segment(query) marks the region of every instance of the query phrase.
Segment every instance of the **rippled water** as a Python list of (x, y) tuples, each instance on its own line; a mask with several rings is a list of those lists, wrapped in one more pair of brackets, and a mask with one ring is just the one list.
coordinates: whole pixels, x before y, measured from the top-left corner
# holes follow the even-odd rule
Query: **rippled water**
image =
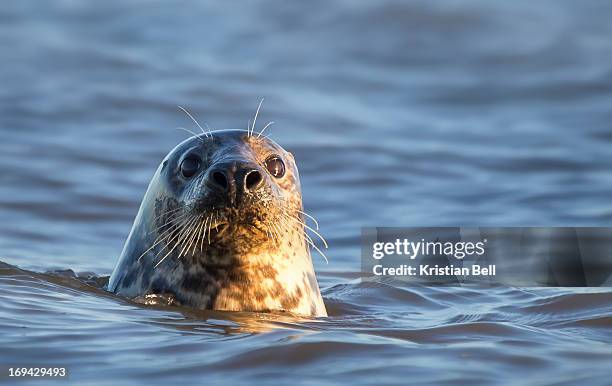
[[(219, 3), (107, 1), (93, 5), (65, 2), (9, 2), (0, 11), (0, 261), (0, 312), (0, 363), (67, 365), (74, 383), (110, 384), (187, 382), (280, 383), (435, 384), (609, 384), (612, 334), (612, 292), (607, 289), (538, 289), (406, 286), (398, 283), (360, 283), (359, 237), (362, 226), (489, 225), (611, 226), (612, 222), (612, 5), (594, 1), (495, 2), (475, 1), (427, 2), (314, 2), (290, 4), (257, 1), (221, 7)], [(187, 106), (201, 121), (220, 129), (245, 127), (262, 95), (266, 98), (260, 121), (273, 120), (272, 137), (295, 154), (301, 173), (305, 208), (319, 219), (330, 244), (329, 266), (315, 256), (315, 264), (331, 318), (316, 320), (297, 320), (280, 315), (204, 312), (176, 308), (142, 307), (98, 289), (115, 264), (149, 180), (162, 157), (185, 136), (174, 127), (192, 127), (176, 105)], [(87, 273), (73, 278), (66, 269)]]

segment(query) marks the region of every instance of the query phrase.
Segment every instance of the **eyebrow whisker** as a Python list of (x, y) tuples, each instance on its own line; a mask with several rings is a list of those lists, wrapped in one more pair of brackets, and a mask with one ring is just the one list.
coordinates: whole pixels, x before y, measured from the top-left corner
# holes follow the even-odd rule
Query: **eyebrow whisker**
[(189, 112), (187, 109), (179, 105), (180, 106), (176, 106), (180, 109), (198, 126), (204, 135), (208, 137), (209, 135), (209, 133), (207, 133), (193, 116)]
[(259, 133), (257, 137), (258, 138), (260, 138), (263, 132), (270, 126), (276, 122), (274, 122), (272, 121), (265, 125), (265, 126)]
[(250, 135), (252, 136), (254, 132), (254, 130), (259, 112), (261, 107), (264, 100), (264, 98), (262, 98), (259, 104), (254, 117), (253, 122), (251, 126), (251, 131), (250, 129), (251, 134)]

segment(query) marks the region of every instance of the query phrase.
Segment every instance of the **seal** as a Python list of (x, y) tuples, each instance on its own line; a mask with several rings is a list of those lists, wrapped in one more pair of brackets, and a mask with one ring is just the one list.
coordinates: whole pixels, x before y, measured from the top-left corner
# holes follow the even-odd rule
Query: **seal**
[(124, 297), (146, 299), (163, 297), (165, 304), (176, 304), (203, 309), (264, 312), (285, 311), (304, 316), (327, 316), (311, 260), (310, 247), (317, 248), (308, 230), (321, 237), (305, 220), (308, 216), (303, 209), (299, 176), (293, 155), (267, 137), (253, 134), (252, 130), (223, 130), (194, 135), (176, 146), (162, 161), (149, 185), (128, 238), (106, 289)]

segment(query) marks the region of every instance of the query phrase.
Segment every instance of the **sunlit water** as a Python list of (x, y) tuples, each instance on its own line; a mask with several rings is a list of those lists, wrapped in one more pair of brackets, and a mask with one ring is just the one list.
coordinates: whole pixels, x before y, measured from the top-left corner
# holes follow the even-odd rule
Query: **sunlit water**
[[(487, 225), (534, 225), (611, 226), (612, 218), (612, 6), (602, 2), (408, 2), (270, 3), (257, 1), (223, 8), (214, 4), (103, 1), (92, 6), (69, 2), (8, 2), (0, 10), (0, 261), (0, 297), (0, 363), (67, 365), (74, 384), (167, 384), (171, 382), (285, 383), (424, 384), (609, 384), (612, 352), (612, 292), (607, 289), (538, 289), (406, 286), (395, 283), (360, 283), (359, 234), (362, 226)], [(276, 121), (269, 130), (275, 140), (294, 153), (300, 169), (306, 210), (317, 217), (329, 242), (329, 264), (313, 255), (330, 318), (300, 321), (284, 315), (210, 312), (136, 305), (99, 289), (115, 264), (149, 180), (162, 157), (185, 136), (176, 127), (194, 128), (176, 106), (186, 106), (203, 122), (217, 129), (245, 128), (261, 97), (266, 97), (260, 122)]]

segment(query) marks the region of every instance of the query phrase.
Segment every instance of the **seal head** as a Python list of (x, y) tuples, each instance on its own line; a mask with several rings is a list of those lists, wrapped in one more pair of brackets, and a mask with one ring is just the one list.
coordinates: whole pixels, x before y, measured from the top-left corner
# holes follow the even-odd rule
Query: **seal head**
[(131, 231), (108, 285), (110, 291), (128, 297), (165, 296), (173, 303), (204, 309), (262, 312), (280, 310), (308, 316), (327, 316), (314, 271), (308, 245), (314, 242), (306, 232), (298, 171), (292, 155), (270, 139), (241, 130), (227, 130), (191, 137), (175, 147), (163, 160), (150, 183)]

